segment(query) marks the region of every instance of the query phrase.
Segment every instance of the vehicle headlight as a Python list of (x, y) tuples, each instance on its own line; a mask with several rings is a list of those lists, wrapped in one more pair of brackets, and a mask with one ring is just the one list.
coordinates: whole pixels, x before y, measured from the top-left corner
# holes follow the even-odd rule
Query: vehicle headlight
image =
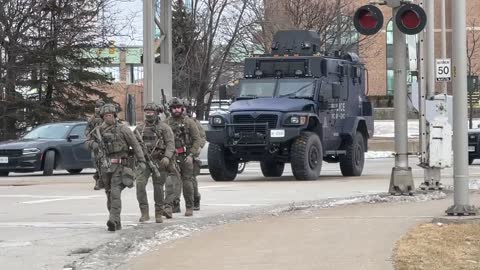
[(23, 155), (34, 155), (40, 153), (40, 149), (36, 148), (25, 148), (27, 149), (23, 149)]
[(292, 115), (287, 118), (285, 122), (285, 125), (305, 125), (307, 121), (307, 116), (296, 115)]
[(210, 120), (210, 124), (213, 126), (223, 126), (225, 123), (224, 118), (220, 116), (212, 116)]

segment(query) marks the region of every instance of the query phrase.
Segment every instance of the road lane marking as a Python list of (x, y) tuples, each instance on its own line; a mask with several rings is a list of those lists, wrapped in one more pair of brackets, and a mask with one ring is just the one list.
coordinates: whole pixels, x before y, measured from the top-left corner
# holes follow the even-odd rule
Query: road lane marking
[(84, 200), (88, 199), (104, 197), (105, 196), (96, 195), (92, 195), (90, 196), (63, 196), (56, 198), (46, 199), (21, 202), (23, 204), (38, 204), (52, 202), (58, 201), (77, 200)]
[(243, 207), (260, 206), (267, 206), (270, 204), (216, 204), (204, 203), (201, 205), (208, 206), (217, 206), (238, 207)]

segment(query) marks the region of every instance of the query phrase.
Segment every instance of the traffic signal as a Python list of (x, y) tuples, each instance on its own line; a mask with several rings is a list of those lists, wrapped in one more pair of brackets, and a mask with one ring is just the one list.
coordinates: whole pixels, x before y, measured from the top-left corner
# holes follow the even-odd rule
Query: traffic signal
[(383, 15), (379, 8), (373, 5), (365, 5), (356, 10), (353, 20), (354, 26), (359, 33), (363, 35), (371, 35), (375, 34), (383, 27), (384, 19)]
[(399, 9), (396, 14), (395, 21), (398, 28), (402, 33), (409, 35), (413, 35), (417, 34), (422, 31), (425, 27), (427, 22), (427, 16), (423, 8), (415, 4), (403, 4)]

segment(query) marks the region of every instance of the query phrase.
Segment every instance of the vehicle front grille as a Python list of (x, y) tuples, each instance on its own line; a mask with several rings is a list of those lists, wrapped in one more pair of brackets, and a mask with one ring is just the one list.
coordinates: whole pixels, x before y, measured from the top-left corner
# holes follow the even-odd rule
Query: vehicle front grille
[(233, 116), (233, 124), (242, 124), (235, 127), (235, 132), (238, 133), (252, 133), (250, 132), (257, 133), (266, 134), (266, 130), (267, 128), (271, 129), (275, 128), (277, 124), (278, 116), (271, 114), (262, 114), (255, 118), (249, 114), (241, 114)]
[(23, 151), (21, 150), (0, 150), (0, 157), (18, 157), (22, 156)]
[(473, 143), (476, 144), (478, 140), (477, 138), (477, 134), (469, 134), (468, 136), (468, 140), (471, 145)]

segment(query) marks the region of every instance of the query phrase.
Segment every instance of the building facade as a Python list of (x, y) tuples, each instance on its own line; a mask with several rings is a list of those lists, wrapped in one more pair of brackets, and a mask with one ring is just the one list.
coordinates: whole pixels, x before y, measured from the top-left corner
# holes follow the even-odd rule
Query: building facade
[[(363, 37), (358, 37), (358, 53), (368, 69), (369, 85), (369, 90), (368, 95), (373, 96), (393, 96), (393, 78), (394, 74), (393, 65), (393, 53), (392, 49), (393, 39), (392, 11), (388, 6), (379, 6), (383, 13), (384, 17), (384, 25), (382, 30), (375, 35), (367, 38)], [(480, 10), (480, 0), (467, 0), (467, 34), (469, 38), (468, 44), (468, 51), (470, 58), (472, 74), (480, 75), (480, 16), (478, 15)], [(265, 0), (265, 13), (266, 23), (273, 31), (280, 30), (294, 29), (292, 21), (286, 11), (285, 4), (287, 0)], [(435, 58), (441, 58), (441, 0), (435, 0)], [(451, 58), (452, 38), (452, 22), (451, 18), (452, 4), (453, 0), (446, 0), (447, 58)], [(351, 17), (356, 8), (369, 3), (369, 0), (340, 0), (348, 4), (344, 10), (351, 14), (343, 14)], [(331, 1), (333, 6), (339, 0), (317, 0), (322, 2)], [(441, 86), (439, 83), (436, 88), (440, 90)], [(449, 86), (449, 91), (451, 94), (451, 89)]]

